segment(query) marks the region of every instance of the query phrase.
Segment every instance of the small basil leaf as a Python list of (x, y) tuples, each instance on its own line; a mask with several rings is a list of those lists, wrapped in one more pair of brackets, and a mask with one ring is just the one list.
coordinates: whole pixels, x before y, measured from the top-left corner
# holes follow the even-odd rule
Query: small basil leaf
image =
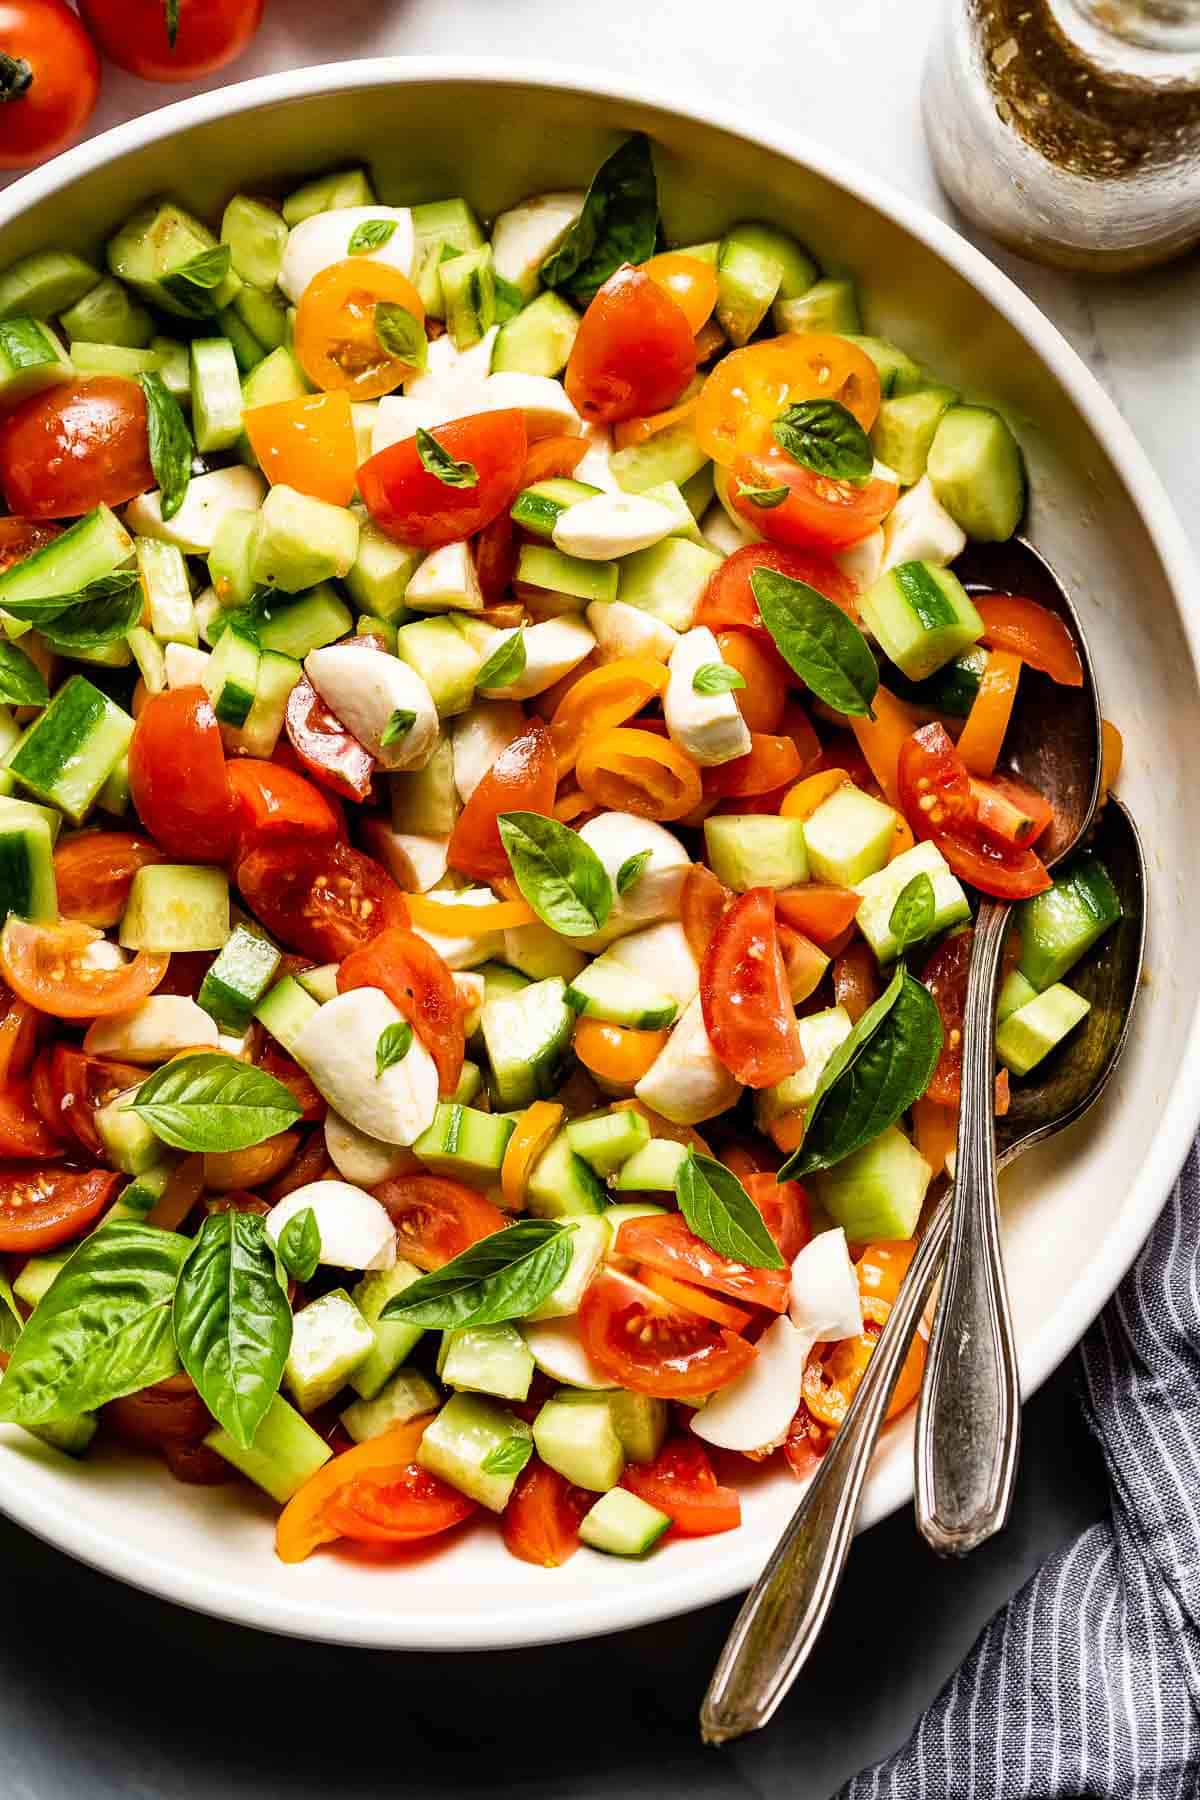
[(848, 1066), (824, 1092), (819, 1109), (811, 1111), (802, 1146), (779, 1172), (778, 1179), (802, 1176), (840, 1162), (886, 1131), (926, 1091), (941, 1052), (944, 1033), (936, 1003), (930, 992), (901, 966), (893, 985), (900, 983), (895, 1001)]
[(930, 935), (934, 927), (935, 911), (935, 897), (933, 884), (927, 872), (921, 872), (912, 878), (901, 891), (889, 916), (889, 932), (896, 938), (898, 955)]
[(771, 487), (748, 484), (739, 480), (737, 486), (738, 496), (747, 500), (756, 507), (765, 510), (773, 509), (784, 503), (790, 491), (787, 486)]
[(498, 821), (501, 838), (522, 895), (545, 925), (567, 937), (588, 935), (603, 928), (611, 910), (613, 897), (611, 881), (600, 859), (579, 834), (558, 821), (536, 813), (519, 811), (500, 815)]
[(423, 468), (444, 484), (456, 488), (474, 487), (478, 484), (478, 472), (470, 462), (456, 460), (426, 429), (418, 428), (415, 435), (418, 455)]
[(392, 713), (380, 737), (380, 748), (386, 748), (406, 735), (411, 730), (416, 718), (415, 711), (397, 708)]
[(268, 1073), (218, 1053), (197, 1053), (163, 1065), (141, 1085), (130, 1107), (164, 1143), (190, 1152), (213, 1153), (249, 1148), (291, 1127), (302, 1111), (289, 1089)]
[[(131, 573), (127, 581), (98, 595), (83, 594), (77, 604), (51, 619), (41, 622), (42, 635), (56, 648), (65, 652), (93, 650), (121, 640), (137, 625), (143, 610), (143, 596), (136, 575)], [(107, 581), (112, 584), (118, 578), (110, 576)]]
[(171, 1307), (181, 1266), (190, 1248), (188, 1240), (174, 1233), (131, 1221), (106, 1224), (83, 1240), (67, 1260), (21, 1333), (0, 1389), (0, 1420), (30, 1426), (84, 1412), (170, 1377), (179, 1370), (172, 1330)]
[(0, 639), (0, 702), (13, 705), (46, 705), (49, 698), (48, 688), (40, 670), (16, 644)]
[(714, 695), (731, 690), (746, 688), (745, 678), (732, 666), (722, 662), (702, 664), (696, 671), (693, 678), (693, 691), (703, 695)]
[(504, 324), (523, 310), (525, 302), (522, 290), (497, 272), (494, 277), (495, 285), (495, 317), (498, 324)]
[(657, 184), (649, 140), (639, 132), (628, 139), (602, 165), (593, 178), (581, 213), (555, 252), (541, 266), (541, 280), (546, 287), (559, 290), (586, 304), (622, 264), (639, 265), (653, 254), (658, 226)]
[(162, 284), (181, 308), (190, 316), (200, 318), (212, 317), (219, 310), (214, 291), (226, 281), (231, 268), (231, 249), (227, 243), (205, 250), (162, 276)]
[(427, 368), (428, 342), (423, 326), (408, 310), (394, 302), (377, 301), (372, 312), (376, 338), (386, 356), (402, 361), (415, 371), (422, 372)]
[(491, 1450), (481, 1464), (481, 1472), (492, 1475), (519, 1475), (525, 1467), (533, 1454), (534, 1446), (532, 1436), (514, 1435)]
[(276, 1272), (274, 1252), (266, 1236), (263, 1217), (231, 1209), (209, 1215), (192, 1244), (180, 1274), (173, 1307), (175, 1341), (181, 1362), (211, 1413), (238, 1444), (247, 1449), (278, 1390), (292, 1339), (292, 1312)]
[(616, 891), (619, 896), (625, 894), (642, 876), (651, 858), (652, 852), (647, 849), (629, 856), (618, 868), (616, 880)]
[(690, 1229), (722, 1256), (752, 1267), (776, 1269), (784, 1267), (784, 1260), (754, 1201), (733, 1172), (716, 1160), (690, 1150), (676, 1172), (675, 1193), (679, 1207)]
[(480, 690), (507, 688), (524, 673), (527, 662), (524, 628), (520, 627), (504, 639), (484, 662), (476, 677), (476, 685)]
[(413, 1040), (412, 1026), (406, 1020), (399, 1020), (388, 1026), (381, 1032), (376, 1044), (376, 1078), (380, 1078), (391, 1067), (400, 1062), (407, 1056)]
[(285, 1224), (278, 1241), (278, 1253), (287, 1273), (302, 1283), (311, 1279), (319, 1263), (321, 1251), (320, 1231), (313, 1208), (309, 1206), (294, 1214)]
[(350, 237), (347, 248), (347, 255), (352, 256), (367, 253), (388, 243), (396, 231), (396, 221), (376, 218), (364, 221), (355, 227)]
[(528, 1316), (560, 1282), (570, 1262), (572, 1225), (557, 1221), (530, 1219), (497, 1231), (473, 1245), (442, 1267), (420, 1278), (386, 1303), (379, 1317), (446, 1331), (468, 1325), (494, 1324)]
[(864, 635), (840, 608), (813, 587), (773, 570), (761, 567), (751, 573), (751, 587), (765, 625), (783, 658), (820, 700), (846, 715), (874, 717), (871, 704), (879, 683), (877, 664)]
[(790, 406), (773, 424), (773, 433), (778, 444), (792, 460), (831, 480), (862, 484), (869, 480), (874, 466), (874, 456), (869, 438), (853, 414), (840, 402), (829, 400), (806, 400)]
[(163, 520), (168, 521), (178, 513), (188, 490), (194, 447), (190, 429), (179, 404), (157, 373), (140, 375), (139, 380), (146, 400), (148, 437), (151, 464), (160, 492), (160, 509)]

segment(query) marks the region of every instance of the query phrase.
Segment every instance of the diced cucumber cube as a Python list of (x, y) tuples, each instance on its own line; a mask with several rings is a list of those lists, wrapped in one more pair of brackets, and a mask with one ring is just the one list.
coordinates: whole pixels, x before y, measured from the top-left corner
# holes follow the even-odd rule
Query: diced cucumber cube
[(574, 1485), (598, 1491), (610, 1490), (621, 1478), (626, 1458), (605, 1396), (581, 1391), (564, 1391), (543, 1405), (533, 1424), (534, 1445), (541, 1460)]
[(485, 1473), (483, 1465), (493, 1453), (499, 1451), (515, 1437), (531, 1438), (530, 1428), (517, 1415), (481, 1396), (464, 1392), (453, 1395), (425, 1431), (417, 1451), (417, 1462), (492, 1512), (502, 1512), (512, 1492), (518, 1474)]
[[(148, 201), (113, 237), (106, 248), (110, 271), (158, 309), (187, 317), (197, 316), (198, 308), (191, 298), (181, 298), (165, 280), (207, 251), (217, 248), (217, 239), (206, 226), (171, 200), (161, 198)], [(196, 300), (215, 309), (229, 304), (241, 281), (233, 272), (212, 294), (196, 290)]]
[(1013, 968), (1002, 983), (997, 999), (997, 1023), (1001, 1024), (1012, 1014), (1036, 997), (1037, 991), (1018, 968)]
[(424, 679), (440, 716), (444, 718), (466, 711), (474, 697), (475, 679), (484, 658), (471, 645), (450, 616), (414, 620), (400, 627), (397, 634), (396, 654)]
[(1008, 1016), (999, 1026), (996, 1036), (996, 1051), (999, 1059), (1014, 1075), (1025, 1076), (1083, 1020), (1091, 1009), (1091, 1002), (1061, 983), (1056, 983), (1035, 996)]
[(614, 1487), (599, 1498), (580, 1521), (579, 1533), (581, 1542), (608, 1554), (630, 1557), (646, 1554), (671, 1526), (672, 1519), (627, 1489)]
[(197, 997), (199, 1005), (211, 1015), (223, 1031), (236, 1035), (246, 1030), (258, 1005), (273, 981), (280, 962), (280, 952), (260, 930), (238, 924), (205, 976)]
[(119, 942), (125, 948), (162, 952), (219, 950), (230, 935), (228, 878), (222, 869), (197, 865), (159, 864), (141, 868), (135, 874), (120, 927)]
[(318, 1003), (300, 985), (294, 977), (286, 976), (271, 988), (255, 1009), (254, 1016), (289, 1053), (293, 1054), (295, 1046), (308, 1023), (318, 1010)]
[(288, 227), (281, 215), (271, 207), (249, 196), (238, 194), (226, 206), (222, 221), (221, 240), (230, 247), (233, 268), (242, 279), (256, 288), (268, 291), (274, 287), (278, 276), (288, 235)]
[(682, 487), (707, 464), (709, 459), (697, 441), (693, 422), (689, 417), (655, 434), (644, 443), (628, 446), (611, 454), (609, 467), (613, 477), (624, 491), (639, 493), (670, 480)]
[(672, 1023), (678, 1011), (677, 1003), (672, 996), (656, 989), (651, 981), (612, 964), (605, 965), (600, 958), (577, 974), (567, 992), (567, 1002), (577, 1013), (614, 1023), (640, 1029), (660, 1029)]
[(434, 1412), (441, 1403), (441, 1393), (427, 1377), (415, 1369), (399, 1368), (373, 1399), (355, 1401), (341, 1413), (341, 1423), (355, 1442), (365, 1442), (426, 1413)]
[(251, 572), (256, 583), (292, 594), (333, 578), (345, 576), (354, 564), (358, 548), (359, 524), (351, 511), (279, 484), (270, 489), (258, 515), (251, 551)]
[(354, 506), (353, 510), (361, 523), (356, 560), (344, 579), (346, 589), (357, 606), (375, 619), (393, 621), (399, 626), (409, 614), (404, 600), (408, 585), (423, 556), (423, 551), (395, 543), (374, 524), (365, 513)]
[[(621, 559), (619, 567), (619, 585), (615, 594), (609, 597), (640, 608), (677, 631), (690, 631), (710, 577), (721, 564), (723, 558), (707, 547), (679, 537), (672, 537)], [(638, 491), (657, 484), (647, 482)]]
[(228, 338), (195, 338), (191, 345), (191, 377), (193, 430), (197, 449), (204, 453), (232, 448), (242, 433), (242, 396), (241, 377), (233, 346)]
[(942, 415), (928, 455), (928, 473), (938, 500), (970, 538), (982, 541), (1003, 541), (1010, 537), (1019, 525), (1025, 503), (1025, 473), (1020, 449), (1007, 422), (996, 412), (978, 406), (954, 406)]
[(860, 598), (861, 617), (889, 659), (911, 680), (922, 681), (977, 641), (983, 634), (983, 621), (953, 572), (924, 561), (902, 563), (881, 576)]
[(1019, 905), (1016, 924), (1022, 947), (1018, 968), (1039, 993), (1061, 980), (1085, 952), (1122, 916), (1122, 906), (1103, 862), (1087, 853), (1074, 859), (1048, 890)]
[(159, 373), (159, 356), (152, 348), (140, 349), (115, 344), (81, 341), (73, 347), (73, 359), (75, 370), (79, 375), (111, 375), (133, 380), (142, 374)]
[(773, 322), (780, 333), (828, 332), (842, 335), (855, 334), (861, 332), (861, 321), (854, 283), (848, 279), (824, 278), (815, 282), (803, 293), (792, 298), (776, 300), (773, 310)]
[(534, 1361), (520, 1334), (512, 1324), (472, 1326), (445, 1332), (437, 1371), (445, 1384), (452, 1389), (475, 1391), (514, 1401), (525, 1401), (534, 1372)]
[(20, 1273), (13, 1282), (13, 1294), (28, 1307), (35, 1308), (49, 1290), (66, 1261), (66, 1257), (39, 1256), (35, 1255), (28, 1258)]
[(661, 1451), (669, 1426), (669, 1409), (665, 1400), (620, 1389), (613, 1389), (606, 1395), (615, 1430), (629, 1461), (644, 1464), (652, 1463)]
[(63, 345), (49, 326), (27, 315), (0, 320), (0, 408), (8, 410), (47, 388), (72, 378), (75, 368)]
[(755, 1093), (755, 1118), (760, 1130), (766, 1131), (778, 1119), (806, 1107), (813, 1097), (818, 1081), (833, 1053), (850, 1034), (852, 1027), (850, 1016), (843, 1007), (838, 1006), (798, 1019), (797, 1027), (804, 1056), (803, 1067), (778, 1083)]
[(97, 1108), (94, 1117), (95, 1126), (108, 1157), (114, 1167), (133, 1176), (140, 1175), (162, 1160), (163, 1146), (151, 1128), (131, 1107), (139, 1088), (133, 1087), (119, 1094), (105, 1106)]
[(137, 626), (129, 632), (126, 640), (138, 667), (141, 678), (149, 694), (161, 693), (168, 685), (164, 647), (145, 627)]
[(522, 490), (513, 502), (509, 512), (513, 522), (532, 534), (547, 541), (551, 540), (558, 520), (569, 507), (602, 491), (588, 484), (569, 478), (548, 478)]
[(354, 1287), (351, 1297), (371, 1328), (374, 1340), (373, 1347), (351, 1374), (350, 1384), (363, 1400), (370, 1400), (379, 1394), (393, 1373), (406, 1359), (424, 1334), (424, 1328), (398, 1319), (384, 1321), (380, 1316), (386, 1304), (419, 1277), (421, 1271), (401, 1258), (391, 1269), (368, 1272)]
[(183, 554), (177, 546), (149, 538), (139, 538), (136, 545), (138, 571), (149, 608), (151, 630), (162, 643), (173, 642), (194, 646), (199, 642), (187, 566)]
[(25, 1427), (33, 1436), (65, 1454), (76, 1457), (85, 1453), (96, 1433), (99, 1421), (95, 1413), (82, 1413), (61, 1419), (46, 1421), (35, 1427)]
[(527, 1184), (526, 1202), (528, 1210), (536, 1216), (554, 1218), (599, 1214), (605, 1210), (607, 1195), (605, 1189), (586, 1162), (574, 1152), (564, 1129), (558, 1133), (533, 1166)]
[(883, 397), (914, 392), (925, 383), (920, 365), (887, 339), (846, 333), (847, 340), (868, 355), (877, 368)]
[(524, 544), (519, 551), (515, 580), (519, 584), (538, 591), (539, 595), (556, 596), (575, 605), (565, 604), (563, 610), (580, 610), (593, 601), (611, 602), (617, 598), (619, 570), (616, 562), (590, 561), (568, 555), (548, 545)]
[(871, 433), (872, 446), (877, 459), (896, 473), (901, 486), (910, 487), (916, 484), (925, 472), (930, 448), (940, 419), (945, 411), (958, 397), (955, 389), (939, 386), (929, 386), (912, 392), (883, 399)]
[(277, 1395), (266, 1412), (249, 1449), (242, 1447), (219, 1426), (207, 1434), (204, 1442), (279, 1503), (284, 1505), (333, 1454), (332, 1449), (287, 1402)]
[(295, 658), (264, 648), (259, 657), (253, 702), (241, 727), (222, 726), (222, 737), (227, 750), (269, 760), (274, 751), (284, 725), (288, 700), (302, 673), (301, 665)]
[(481, 1026), (492, 1070), (494, 1090), (501, 1109), (526, 1106), (536, 1098), (552, 1096), (560, 1083), (575, 1017), (565, 998), (565, 982), (560, 978), (549, 978), (522, 989), (519, 993), (485, 1002)]
[(460, 803), (454, 779), (454, 757), (452, 745), (448, 737), (442, 736), (425, 766), (419, 770), (394, 774), (389, 779), (393, 828), (398, 832), (422, 836), (443, 836), (452, 832), (460, 810)]
[(497, 320), (497, 300), (495, 268), (490, 244), (463, 253), (438, 265), (447, 326), (456, 348), (461, 351), (479, 343)]
[(573, 1151), (584, 1159), (598, 1176), (605, 1177), (614, 1173), (638, 1151), (650, 1142), (650, 1129), (645, 1117), (630, 1108), (572, 1121), (566, 1126), (567, 1138)]
[(610, 1236), (608, 1224), (603, 1217), (578, 1217), (572, 1223), (569, 1234), (570, 1260), (565, 1273), (553, 1290), (528, 1316), (532, 1321), (570, 1316), (578, 1311), (585, 1292), (608, 1251)]
[(877, 1138), (830, 1169), (818, 1172), (813, 1178), (818, 1201), (833, 1222), (843, 1228), (850, 1244), (909, 1239), (914, 1234), (933, 1171), (897, 1125), (893, 1125)]
[(352, 614), (329, 583), (322, 583), (293, 601), (276, 601), (272, 597), (260, 603), (261, 617), (255, 628), (255, 635), (262, 648), (300, 661), (313, 650), (324, 647), (347, 634), (352, 628)]
[(504, 931), (504, 954), (506, 962), (530, 980), (539, 981), (559, 976), (567, 983), (572, 983), (586, 966), (586, 958), (572, 943), (538, 920), (528, 924)]
[(344, 1289), (335, 1289), (310, 1302), (294, 1316), (292, 1341), (284, 1372), (284, 1380), (302, 1414), (312, 1412), (334, 1396), (371, 1351), (375, 1342), (372, 1329)]
[(857, 883), (856, 890), (862, 898), (855, 924), (870, 944), (880, 964), (892, 961), (900, 948), (890, 926), (891, 916), (897, 901), (907, 884), (922, 874), (928, 875), (933, 888), (934, 912), (929, 935), (933, 935), (969, 918), (970, 908), (966, 893), (935, 844), (926, 841), (901, 854), (876, 873)]
[(288, 228), (293, 227), (320, 212), (373, 205), (377, 199), (366, 168), (352, 167), (315, 178), (305, 183), (286, 198), (282, 205), (282, 217)]
[(259, 645), (255, 638), (231, 624), (220, 636), (204, 673), (204, 685), (211, 699), (217, 719), (224, 725), (241, 726), (247, 719), (255, 698), (260, 656)]
[(0, 276), (0, 320), (23, 314), (40, 320), (61, 314), (72, 307), (101, 281), (101, 271), (72, 252), (53, 250), (32, 254), (9, 266)]
[(740, 893), (758, 886), (784, 888), (808, 881), (809, 858), (804, 821), (797, 819), (754, 814), (710, 816), (703, 824), (710, 868), (725, 885)]
[(485, 1186), (495, 1184), (499, 1179), (506, 1146), (514, 1128), (512, 1121), (453, 1102), (439, 1102), (433, 1121), (412, 1146), (414, 1154), (431, 1170)]
[(337, 985), (338, 963), (329, 963), (299, 972), (296, 978), (305, 991), (321, 1005), (335, 997), (338, 991)]
[(559, 294), (547, 291), (533, 300), (516, 316), (503, 325), (498, 333), (493, 353), (492, 368), (495, 372), (515, 371), (550, 377), (559, 375), (566, 366), (579, 328), (579, 315)]
[(618, 1169), (614, 1185), (616, 1192), (656, 1191), (673, 1193), (679, 1167), (687, 1155), (686, 1147), (672, 1140), (651, 1138), (649, 1142), (638, 1149)]
[(68, 679), (29, 728), (8, 760), (8, 768), (21, 785), (44, 801), (60, 808), (75, 825), (81, 823), (114, 766), (128, 750), (133, 731), (133, 719), (84, 677), (76, 674)]
[[(0, 572), (0, 609), (10, 602), (44, 599), (81, 590), (118, 569), (133, 552), (133, 540), (112, 511), (103, 504), (80, 519), (48, 544)], [(10, 628), (9, 637), (23, 634)]]
[(0, 910), (3, 914), (38, 921), (55, 921), (58, 916), (58, 901), (53, 859), (53, 840), (49, 826), (44, 818), (14, 810), (20, 802), (0, 801)]
[(812, 879), (851, 888), (885, 866), (895, 836), (896, 816), (891, 807), (847, 783), (833, 792), (804, 822), (804, 833)]

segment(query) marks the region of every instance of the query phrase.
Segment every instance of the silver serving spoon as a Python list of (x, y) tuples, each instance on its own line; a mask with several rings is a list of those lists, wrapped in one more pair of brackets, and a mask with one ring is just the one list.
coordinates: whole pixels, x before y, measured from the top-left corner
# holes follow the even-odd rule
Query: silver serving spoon
[[(845, 1419), (770, 1560), (742, 1608), (727, 1641), (700, 1712), (703, 1740), (718, 1745), (766, 1725), (787, 1693), (816, 1643), (840, 1583), (873, 1455), (889, 1401), (942, 1262), (950, 1227), (950, 1197), (947, 1193), (935, 1209)], [(1145, 935), (1145, 864), (1139, 837), (1127, 810), (1114, 798), (1099, 816), (1091, 842), (1112, 876), (1124, 917), (1072, 973), (1072, 982), (1093, 1004), (1082, 1028), (1040, 1066), (1035, 1078), (1014, 1085), (1011, 1111), (997, 1123), (998, 1161), (1004, 1169), (1026, 1150), (1070, 1126), (1094, 1105), (1111, 1079), (1125, 1047), (1140, 984)]]
[[(1021, 1401), (1014, 1334), (1000, 1247), (994, 1128), (995, 1015), (1002, 951), (1011, 912), (1009, 903), (984, 898), (977, 913), (963, 1019), (963, 1061), (955, 1180), (945, 1266), (917, 1413), (915, 1511), (919, 1532), (939, 1554), (964, 1554), (1002, 1528), (1010, 1511), (1017, 1470)], [(1025, 666), (1002, 754), (1002, 771), (1019, 775), (1054, 803), (1054, 820), (1037, 849), (1050, 868), (1073, 850), (1092, 820), (1098, 797), (1102, 757), (1101, 719), (1094, 672), (1079, 620), (1059, 580), (1036, 551), (1021, 538), (1002, 543), (973, 545), (954, 567), (969, 592), (1022, 593), (1060, 616), (1075, 642), (1083, 668), (1083, 686), (1068, 688)]]

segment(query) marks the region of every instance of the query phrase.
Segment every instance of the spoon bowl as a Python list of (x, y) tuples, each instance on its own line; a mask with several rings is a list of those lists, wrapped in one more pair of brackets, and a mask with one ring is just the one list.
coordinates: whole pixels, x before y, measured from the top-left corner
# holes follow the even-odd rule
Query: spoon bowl
[[(950, 1230), (952, 1193), (947, 1192), (937, 1203), (845, 1419), (760, 1578), (745, 1601), (724, 1648), (700, 1711), (703, 1741), (719, 1745), (765, 1725), (788, 1693), (824, 1626), (843, 1573), (866, 1480), (890, 1399), (941, 1266)], [(1010, 1111), (997, 1125), (998, 1162), (1006, 1168), (1024, 1151), (1074, 1124), (1094, 1105), (1111, 1081), (1127, 1043), (1141, 983), (1146, 929), (1146, 863), (1137, 828), (1122, 802), (1109, 798), (1086, 840), (1107, 865), (1122, 907), (1122, 918), (1072, 972), (1072, 984), (1093, 1003), (1083, 1029), (1044, 1059), (1036, 1076), (1014, 1085)]]

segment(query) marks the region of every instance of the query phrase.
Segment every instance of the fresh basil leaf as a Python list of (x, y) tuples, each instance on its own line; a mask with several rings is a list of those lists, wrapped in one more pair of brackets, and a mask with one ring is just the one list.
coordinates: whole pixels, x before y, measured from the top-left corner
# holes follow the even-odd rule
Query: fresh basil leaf
[(642, 876), (651, 858), (652, 852), (647, 849), (629, 856), (619, 867), (616, 878), (616, 893), (620, 896), (625, 894)]
[[(824, 1066), (806, 1110), (806, 1135), (815, 1123), (827, 1093), (851, 1066), (898, 999), (903, 984), (904, 966), (898, 963), (887, 989), (864, 1012)], [(778, 1171), (778, 1180), (789, 1179), (800, 1161), (801, 1149), (796, 1149)]]
[(0, 702), (13, 705), (46, 705), (49, 698), (48, 688), (40, 670), (16, 644), (0, 639)]
[(517, 811), (500, 815), (498, 821), (501, 838), (521, 893), (543, 923), (568, 938), (589, 935), (601, 929), (608, 918), (613, 902), (612, 884), (598, 856), (577, 833), (561, 822), (533, 812)]
[(377, 301), (373, 310), (373, 321), (377, 341), (386, 355), (402, 361), (415, 371), (425, 372), (428, 362), (428, 341), (422, 323), (409, 311), (395, 302)]
[(414, 710), (396, 708), (392, 713), (380, 737), (380, 748), (386, 748), (406, 735), (411, 729), (417, 717)]
[(695, 692), (704, 695), (714, 695), (732, 690), (745, 688), (746, 682), (740, 672), (724, 662), (714, 662), (701, 665), (695, 672), (692, 685)]
[[(84, 595), (77, 604), (41, 624), (42, 635), (56, 648), (67, 653), (92, 650), (121, 640), (138, 624), (143, 608), (143, 595), (136, 575), (131, 573), (124, 585), (94, 596)], [(114, 584), (118, 577), (109, 577), (107, 581)]]
[(478, 484), (478, 472), (470, 462), (457, 460), (426, 430), (419, 427), (415, 433), (418, 455), (423, 468), (444, 484), (456, 488), (474, 487)]
[(897, 939), (898, 955), (929, 936), (934, 927), (935, 911), (935, 893), (929, 873), (921, 872), (912, 878), (900, 892), (889, 917), (889, 932)]
[(380, 1318), (445, 1330), (471, 1325), (494, 1324), (528, 1316), (558, 1284), (570, 1263), (572, 1225), (561, 1221), (526, 1219), (480, 1240), (441, 1268), (419, 1278), (385, 1304)]
[(181, 1362), (213, 1416), (242, 1448), (249, 1448), (264, 1415), (278, 1391), (292, 1338), (292, 1315), (261, 1216), (232, 1209), (210, 1214), (192, 1243), (179, 1277), (172, 1310), (176, 1345)]
[(142, 374), (138, 379), (146, 399), (150, 461), (160, 492), (160, 509), (163, 520), (168, 521), (178, 513), (188, 490), (194, 449), (191, 431), (179, 404), (157, 373)]
[(8, 601), (2, 609), (15, 617), (37, 625), (44, 633), (48, 625), (75, 608), (123, 594), (138, 583), (138, 574), (132, 570), (119, 570), (109, 575), (99, 578), (84, 588), (72, 593)]
[(509, 686), (524, 673), (527, 662), (524, 628), (520, 627), (501, 642), (482, 665), (475, 679), (477, 688), (481, 689), (504, 688)]
[(165, 1144), (190, 1152), (215, 1153), (250, 1148), (291, 1127), (302, 1111), (289, 1089), (268, 1073), (219, 1053), (200, 1052), (163, 1065), (142, 1084), (130, 1106)]
[(481, 1464), (481, 1472), (490, 1475), (520, 1475), (533, 1454), (534, 1446), (532, 1436), (514, 1434), (491, 1450)]
[(871, 702), (879, 685), (878, 668), (866, 638), (846, 613), (812, 586), (762, 566), (751, 573), (751, 587), (765, 625), (781, 655), (818, 698), (837, 711), (848, 715), (874, 718)]
[(745, 483), (739, 480), (737, 486), (738, 496), (747, 500), (758, 509), (768, 510), (780, 506), (787, 498), (790, 491), (787, 486), (769, 487)]
[(229, 244), (221, 244), (199, 253), (185, 263), (162, 276), (162, 284), (181, 308), (191, 317), (207, 318), (219, 311), (215, 293), (227, 279), (231, 265), (231, 250)]
[(173, 50), (175, 47), (179, 24), (179, 10), (180, 0), (164, 0), (164, 9), (166, 30), (169, 47)]
[(380, 1078), (391, 1067), (400, 1062), (407, 1056), (413, 1040), (412, 1026), (406, 1020), (399, 1020), (388, 1026), (381, 1032), (376, 1044), (376, 1079)]
[(353, 231), (348, 242), (347, 251), (348, 256), (363, 254), (384, 246), (389, 242), (396, 230), (396, 221), (376, 218), (361, 222)]
[(287, 1273), (300, 1282), (308, 1282), (317, 1268), (321, 1252), (320, 1231), (313, 1208), (309, 1206), (296, 1213), (287, 1221), (279, 1238), (277, 1247), (280, 1259)]
[(170, 1377), (179, 1370), (172, 1330), (171, 1307), (181, 1267), (190, 1248), (189, 1240), (170, 1232), (131, 1221), (106, 1224), (82, 1240), (60, 1271), (22, 1331), (0, 1389), (0, 1420), (30, 1426), (85, 1412)]
[(494, 277), (495, 289), (495, 316), (497, 324), (503, 324), (524, 310), (525, 300), (522, 290), (497, 272)]
[(899, 990), (896, 1000), (850, 1064), (826, 1091), (820, 1108), (810, 1115), (802, 1145), (778, 1173), (779, 1180), (833, 1166), (885, 1132), (926, 1091), (942, 1050), (943, 1029), (937, 1005), (929, 991), (902, 967), (898, 970)]
[(725, 1258), (753, 1267), (776, 1269), (786, 1266), (779, 1250), (758, 1209), (739, 1179), (721, 1163), (690, 1149), (676, 1172), (675, 1192), (679, 1208), (691, 1230)]
[(0, 1351), (10, 1352), (20, 1335), (24, 1322), (18, 1309), (9, 1280), (0, 1272)]
[(867, 434), (852, 413), (838, 401), (815, 399), (791, 405), (774, 421), (773, 433), (777, 443), (792, 460), (829, 479), (861, 485), (870, 479), (874, 464), (874, 454)]
[(622, 264), (639, 265), (654, 253), (658, 224), (657, 184), (649, 140), (639, 132), (628, 139), (601, 166), (593, 178), (581, 213), (558, 248), (541, 266), (541, 280), (546, 287), (559, 290), (586, 304)]

